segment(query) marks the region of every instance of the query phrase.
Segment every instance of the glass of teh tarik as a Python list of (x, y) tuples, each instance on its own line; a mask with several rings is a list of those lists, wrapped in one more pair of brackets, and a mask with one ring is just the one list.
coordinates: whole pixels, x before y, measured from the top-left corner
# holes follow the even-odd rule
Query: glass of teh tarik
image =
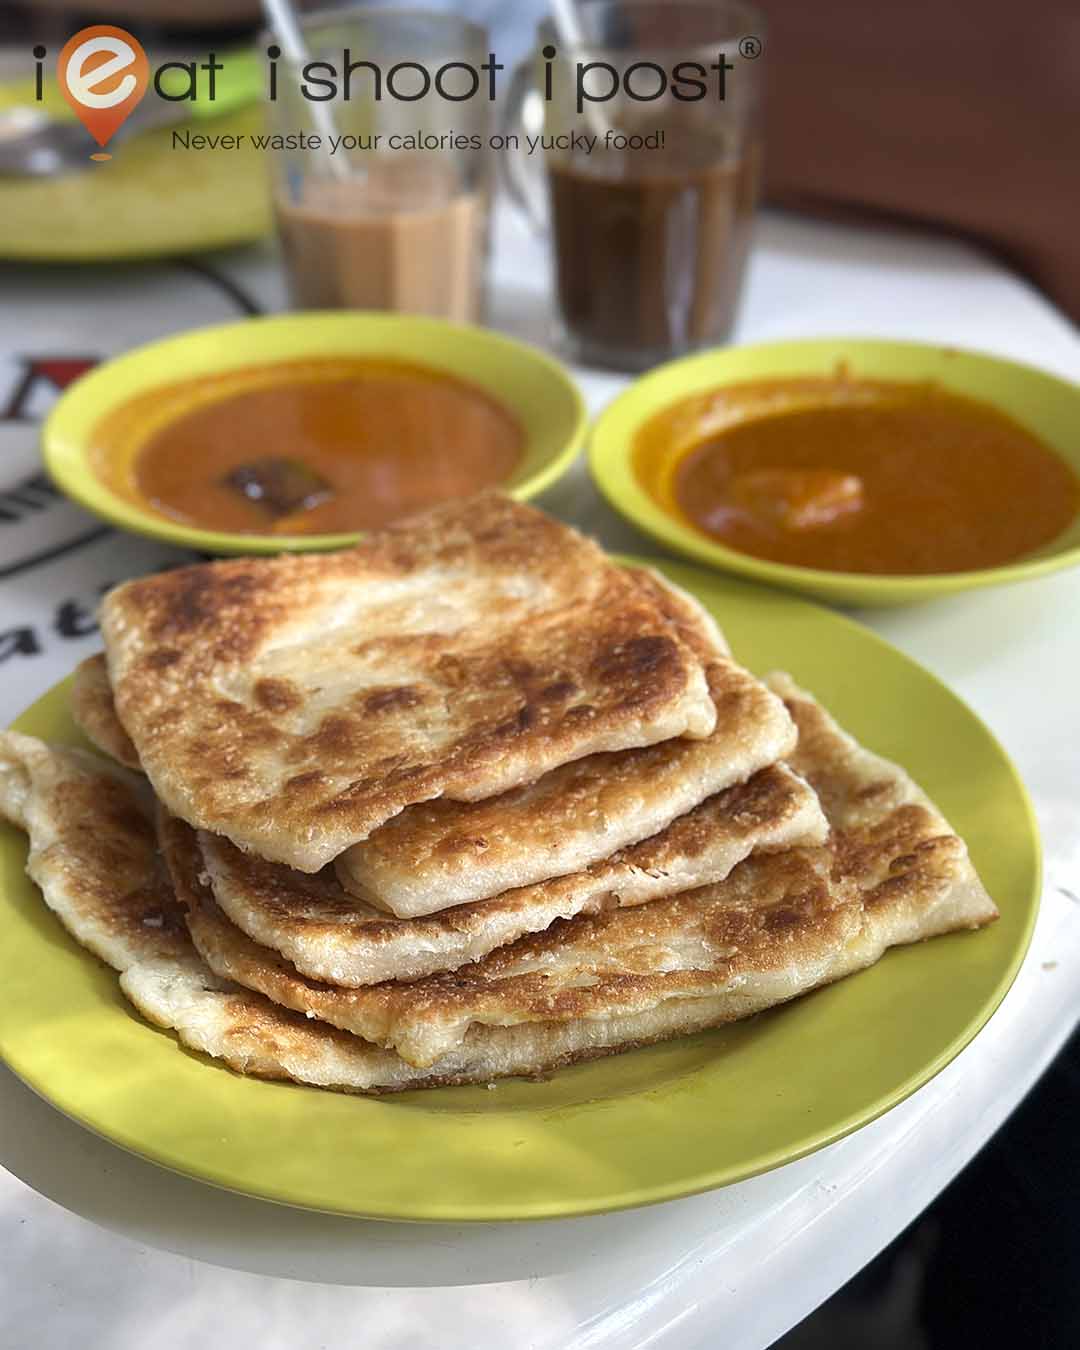
[[(756, 10), (740, 3), (669, 0), (584, 0), (579, 6), (581, 42), (561, 45), (550, 24), (542, 24), (529, 72), (516, 78), (512, 115), (525, 148), (505, 162), (510, 190), (531, 215), (545, 215), (554, 257), (557, 308), (565, 347), (580, 362), (639, 371), (675, 355), (724, 341), (732, 330), (749, 249), (761, 160), (760, 93), (764, 24)], [(546, 202), (536, 190), (532, 168), (540, 158), (546, 170)]]
[[(296, 308), (340, 308), (400, 311), (475, 323), (483, 315), (490, 195), (488, 35), (483, 28), (450, 14), (408, 9), (355, 9), (317, 14), (302, 24), (308, 59), (301, 68), (279, 55), (267, 87), (275, 91), (267, 106), (272, 148), (274, 208), (292, 302)], [(264, 48), (274, 41), (264, 33)]]

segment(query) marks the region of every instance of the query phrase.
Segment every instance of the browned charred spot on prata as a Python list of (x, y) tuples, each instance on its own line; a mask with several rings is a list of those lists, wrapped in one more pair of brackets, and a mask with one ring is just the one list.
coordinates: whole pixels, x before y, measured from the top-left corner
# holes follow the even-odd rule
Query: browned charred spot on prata
[[(53, 797), (58, 812), (71, 817), (73, 833), (91, 836), (100, 841), (103, 848), (112, 842), (124, 850), (141, 847), (155, 838), (152, 821), (138, 809), (126, 788), (117, 782), (103, 776), (89, 779), (73, 779), (59, 782), (53, 790)], [(92, 797), (94, 811), (90, 811), (87, 806)], [(100, 827), (101, 821), (109, 828), (103, 832)]]
[(174, 648), (162, 647), (149, 652), (144, 660), (147, 668), (157, 671), (166, 669), (177, 663), (181, 658), (180, 652)]
[(764, 919), (764, 926), (767, 931), (774, 932), (783, 931), (797, 927), (805, 917), (803, 911), (793, 905), (778, 905), (765, 912)]
[(397, 686), (375, 691), (363, 697), (363, 710), (371, 716), (391, 711), (404, 711), (417, 706), (422, 702), (421, 694), (412, 686)]
[(155, 831), (152, 822), (134, 806), (120, 798), (115, 804), (110, 803), (104, 807), (102, 813), (108, 823), (124, 834), (139, 840), (155, 840)]
[(420, 778), (428, 771), (426, 765), (409, 765), (403, 756), (388, 756), (374, 764), (372, 773), (356, 779), (332, 797), (314, 804), (313, 809), (322, 815), (330, 816), (348, 814), (357, 798), (363, 798), (374, 789), (379, 788), (389, 790), (411, 779)]
[(470, 675), (470, 664), (463, 657), (455, 653), (444, 653), (437, 660), (435, 670), (440, 681), (452, 688), (460, 688), (468, 683)]
[(237, 744), (242, 748), (247, 750), (266, 749), (280, 745), (286, 738), (286, 734), (276, 726), (270, 724), (257, 713), (245, 712), (245, 716), (237, 721), (235, 732)]
[(498, 739), (512, 738), (521, 734), (529, 729), (537, 720), (535, 710), (528, 704), (523, 704), (513, 717), (507, 719), (496, 725), (493, 731), (493, 736)]
[(673, 661), (677, 649), (672, 638), (657, 635), (626, 639), (601, 652), (592, 664), (592, 673), (606, 683), (620, 686), (634, 683), (654, 677)]
[(863, 892), (862, 901), (864, 908), (869, 911), (894, 905), (909, 903), (917, 897), (920, 908), (927, 910), (935, 897), (940, 894), (949, 881), (949, 870), (932, 864), (928, 865), (914, 858), (909, 858), (905, 867), (889, 875), (873, 888)]
[(296, 687), (290, 681), (280, 678), (264, 677), (257, 680), (253, 688), (254, 697), (259, 706), (269, 712), (280, 713), (295, 709), (303, 700)]
[(290, 793), (299, 793), (322, 782), (323, 776), (319, 770), (313, 770), (296, 775), (286, 780), (283, 785), (285, 790)]
[(597, 710), (593, 705), (586, 703), (573, 706), (566, 710), (563, 719), (566, 725), (573, 726), (579, 724), (583, 724), (592, 720), (597, 716)]
[(362, 729), (355, 719), (335, 713), (326, 716), (313, 733), (305, 738), (303, 743), (307, 752), (319, 758), (335, 762), (357, 752), (362, 736)]
[(256, 578), (250, 571), (225, 572), (220, 566), (202, 564), (165, 573), (143, 584), (136, 583), (129, 593), (138, 605), (152, 607), (154, 615), (149, 626), (154, 640), (188, 635), (207, 624), (220, 622), (224, 611), (248, 607), (259, 587)]
[(741, 685), (732, 688), (726, 684), (727, 668), (715, 663), (707, 670), (707, 682), (717, 710), (718, 721), (724, 725), (738, 725), (740, 721), (747, 717), (756, 699), (756, 691), (747, 686)]
[(508, 658), (502, 662), (504, 669), (514, 682), (525, 684), (530, 683), (534, 678), (536, 673), (535, 666), (531, 663), (519, 658)]
[(914, 852), (923, 855), (924, 862), (928, 856), (939, 855), (946, 857), (958, 857), (964, 854), (965, 848), (962, 840), (957, 835), (945, 834), (924, 839), (915, 845)]
[(154, 710), (148, 717), (147, 726), (151, 736), (158, 734), (176, 725), (184, 720), (185, 712), (184, 707), (177, 703), (171, 703)]
[(485, 852), (489, 846), (489, 842), (487, 838), (481, 835), (451, 834), (438, 845), (438, 853), (449, 856), (461, 854), (471, 854)]
[(962, 843), (957, 837), (945, 835), (923, 839), (912, 845), (910, 850), (892, 859), (889, 866), (890, 875), (896, 876), (921, 868), (945, 868), (950, 861), (959, 859), (964, 852)]
[(542, 702), (551, 703), (567, 701), (575, 696), (579, 691), (578, 685), (573, 680), (565, 679), (548, 684), (540, 691), (539, 698)]
[(726, 814), (771, 820), (776, 813), (788, 805), (787, 784), (780, 779), (775, 769), (764, 769), (746, 781), (724, 790), (720, 795)]

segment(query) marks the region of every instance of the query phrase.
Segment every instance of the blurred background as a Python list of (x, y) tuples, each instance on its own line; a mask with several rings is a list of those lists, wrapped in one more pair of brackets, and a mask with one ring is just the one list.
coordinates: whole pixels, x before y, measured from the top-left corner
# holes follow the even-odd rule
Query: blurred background
[[(935, 227), (977, 239), (1039, 285), (1076, 323), (1080, 318), (1080, 20), (1076, 0), (1038, 0), (1022, 6), (1010, 0), (909, 0), (870, 5), (854, 0), (758, 0), (767, 25), (764, 200), (799, 210), (861, 220), (873, 217)], [(42, 41), (54, 52), (78, 23), (115, 21), (126, 26), (148, 46), (205, 50), (208, 38), (218, 45), (246, 42), (261, 25), (259, 5), (249, 0), (35, 0), (2, 6), (6, 67), (25, 73), (24, 43)], [(508, 73), (530, 50), (537, 24), (547, 15), (546, 0), (425, 0), (424, 9), (454, 12), (485, 26)], [(327, 12), (343, 5), (299, 3), (300, 10)]]

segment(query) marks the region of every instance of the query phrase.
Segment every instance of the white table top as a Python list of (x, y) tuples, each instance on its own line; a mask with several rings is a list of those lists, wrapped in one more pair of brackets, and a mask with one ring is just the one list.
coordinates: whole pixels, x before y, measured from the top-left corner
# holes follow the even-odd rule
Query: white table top
[[(437, 1345), (443, 1350), (631, 1350), (688, 1350), (723, 1343), (725, 1350), (761, 1350), (835, 1290), (915, 1217), (994, 1132), (1065, 1041), (1080, 1006), (1080, 842), (1076, 809), (1080, 732), (1074, 692), (1080, 660), (1080, 570), (1012, 588), (860, 617), (951, 684), (989, 724), (1015, 759), (1035, 799), (1046, 851), (1046, 891), (1033, 947), (1013, 990), (984, 1032), (937, 1079), (873, 1125), (807, 1159), (713, 1194), (626, 1214), (560, 1223), (466, 1228), (366, 1223), (294, 1211), (222, 1192), (154, 1168), (68, 1122), (0, 1066), (0, 1346), (176, 1350), (258, 1343), (266, 1350), (351, 1343), (378, 1350)], [(860, 230), (767, 214), (762, 223), (737, 341), (839, 333), (907, 337), (984, 348), (1078, 378), (1080, 339), (1028, 285), (968, 246), (905, 232)], [(100, 587), (177, 556), (167, 547), (96, 530), (96, 523), (63, 502), (0, 525), (0, 713), (6, 721), (97, 645), (93, 632), (77, 635)], [(0, 269), (6, 303), (0, 321), (0, 411), (24, 372), (15, 357), (105, 356), (157, 335), (235, 316), (235, 302), (203, 277), (174, 264), (76, 271)], [(544, 343), (549, 333), (543, 250), (514, 220), (501, 217), (494, 268), (494, 322), (501, 328)], [(543, 503), (617, 547), (655, 554), (656, 548), (610, 514), (578, 468)], [(252, 248), (209, 261), (270, 309), (281, 305), (281, 285), (265, 251)], [(35, 463), (34, 423), (0, 420), (0, 495), (26, 478)], [(594, 410), (622, 385), (617, 377), (578, 372)], [(42, 379), (21, 410), (28, 419), (43, 414), (51, 393)]]

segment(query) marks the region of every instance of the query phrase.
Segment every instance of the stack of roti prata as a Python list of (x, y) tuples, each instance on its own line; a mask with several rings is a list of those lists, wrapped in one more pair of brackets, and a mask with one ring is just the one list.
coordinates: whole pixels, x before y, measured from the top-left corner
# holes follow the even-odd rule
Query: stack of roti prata
[(122, 988), (146, 1016), (237, 1069), (348, 1090), (376, 1091), (531, 1074), (740, 1018), (873, 963), (888, 945), (988, 921), (995, 913), (957, 836), (904, 773), (860, 748), (783, 675), (763, 683), (734, 662), (716, 625), (696, 602), (651, 571), (618, 566), (593, 543), (535, 510), (491, 494), (390, 527), (344, 553), (228, 561), (190, 567), (127, 583), (108, 594), (101, 613), (106, 653), (79, 668), (74, 714), (95, 744), (129, 769), (8, 735), (0, 807), (31, 832), (31, 869), (52, 906), (78, 937), (122, 970)]

